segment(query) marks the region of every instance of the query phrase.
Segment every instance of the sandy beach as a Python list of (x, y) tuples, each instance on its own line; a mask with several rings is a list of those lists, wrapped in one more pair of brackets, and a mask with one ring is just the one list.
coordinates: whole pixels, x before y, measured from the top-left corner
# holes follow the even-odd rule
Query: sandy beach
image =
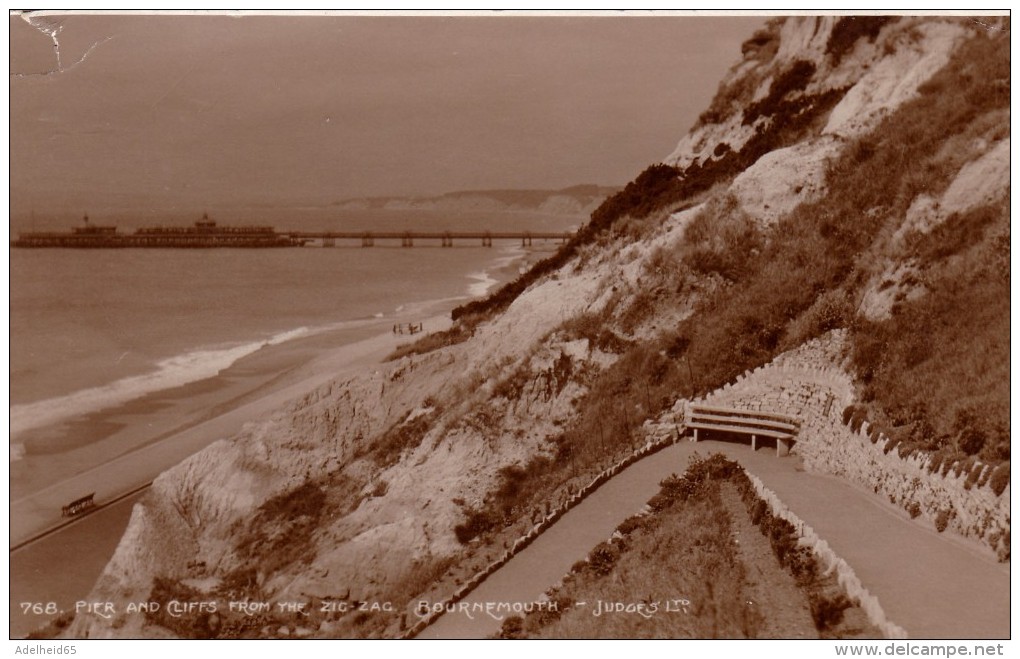
[[(12, 470), (11, 533), (12, 547), (60, 523), (60, 506), (91, 491), (100, 505), (151, 482), (158, 474), (215, 441), (235, 434), (246, 423), (261, 417), (343, 373), (380, 360), (410, 337), (392, 333), (390, 320), (385, 324), (372, 324), (334, 336), (326, 335), (276, 348), (241, 361), (213, 379), (147, 397), (94, 416), (90, 421), (113, 431), (100, 441), (89, 443), (49, 461), (41, 475), (30, 462), (27, 469)], [(449, 320), (440, 315), (421, 321), (426, 332), (442, 329)], [(329, 342), (351, 341), (329, 349)], [(69, 424), (69, 431), (88, 422)], [(308, 355), (315, 350), (322, 351), (315, 358)]]

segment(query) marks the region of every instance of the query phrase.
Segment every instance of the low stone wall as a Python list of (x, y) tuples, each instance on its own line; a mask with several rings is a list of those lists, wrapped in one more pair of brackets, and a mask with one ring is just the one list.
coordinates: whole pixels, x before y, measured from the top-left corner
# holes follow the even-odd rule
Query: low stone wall
[(870, 593), (862, 584), (848, 563), (836, 554), (826, 542), (808, 525), (790, 510), (779, 498), (776, 494), (764, 486), (760, 479), (745, 470), (757, 494), (765, 501), (773, 515), (787, 521), (797, 529), (800, 544), (809, 548), (824, 568), (825, 574), (835, 572), (838, 583), (850, 599), (859, 605), (866, 614), (870, 622), (880, 629), (887, 638), (899, 639), (908, 638), (905, 630), (888, 619), (877, 597)]
[[(885, 434), (878, 434), (876, 443), (871, 441), (868, 425), (865, 421), (856, 432), (850, 424), (832, 423), (827, 433), (820, 433), (810, 441), (797, 446), (808, 468), (843, 477), (887, 498), (893, 504), (901, 507), (910, 514), (937, 527), (940, 517), (946, 529), (979, 541), (996, 553), (1003, 560), (1008, 557), (1010, 524), (1010, 486), (1000, 495), (996, 495), (989, 483), (974, 482), (967, 488), (968, 473), (951, 469), (943, 475), (940, 471), (928, 472), (930, 456), (919, 453), (902, 458), (895, 449), (885, 452), (889, 441)], [(991, 467), (979, 464), (974, 468), (986, 470)]]
[(414, 638), (440, 617), (450, 607), (461, 601), (497, 570), (507, 563), (511, 558), (531, 544), (539, 535), (555, 523), (568, 511), (585, 499), (608, 480), (639, 460), (661, 450), (678, 441), (683, 432), (682, 428), (676, 428), (674, 432), (668, 435), (651, 438), (644, 444), (632, 452), (628, 456), (596, 475), (589, 483), (567, 497), (564, 502), (553, 510), (535, 525), (523, 536), (519, 538), (497, 559), (478, 572), (462, 585), (450, 596), (433, 607), (432, 611), (407, 630), (401, 637), (405, 639)]

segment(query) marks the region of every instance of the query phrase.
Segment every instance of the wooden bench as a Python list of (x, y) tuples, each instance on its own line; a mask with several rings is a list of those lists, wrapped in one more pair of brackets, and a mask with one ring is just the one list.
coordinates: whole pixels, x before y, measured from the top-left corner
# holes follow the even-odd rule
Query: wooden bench
[(800, 427), (799, 420), (791, 416), (780, 414), (739, 409), (695, 405), (688, 408), (685, 421), (685, 426), (693, 431), (692, 441), (698, 442), (700, 431), (717, 432), (746, 435), (750, 437), (752, 450), (756, 450), (758, 437), (776, 439), (777, 455), (783, 456), (789, 453)]

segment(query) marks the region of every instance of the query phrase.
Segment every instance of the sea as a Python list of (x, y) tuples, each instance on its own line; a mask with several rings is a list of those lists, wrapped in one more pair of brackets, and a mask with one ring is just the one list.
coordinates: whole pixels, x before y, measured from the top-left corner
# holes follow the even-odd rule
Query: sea
[[(23, 458), (26, 446), (18, 440), (26, 431), (85, 416), (153, 393), (210, 378), (237, 361), (266, 347), (374, 320), (403, 315), (416, 304), (422, 309), (443, 301), (450, 307), (483, 294), (496, 282), (494, 272), (523, 255), (519, 241), (498, 241), (490, 248), (464, 239), (448, 249), (424, 240), (407, 249), (396, 241), (377, 240), (373, 248), (338, 241), (336, 247), (192, 250), (184, 249), (10, 249), (10, 462)], [(271, 224), (279, 230), (389, 231), (496, 230), (564, 231), (576, 228), (585, 218), (571, 216), (498, 212), (457, 213), (376, 210), (335, 212), (317, 210), (276, 215), (267, 212), (248, 222), (242, 217), (213, 218), (223, 224)], [(159, 222), (117, 222), (122, 233)], [(179, 217), (162, 224), (186, 224)]]

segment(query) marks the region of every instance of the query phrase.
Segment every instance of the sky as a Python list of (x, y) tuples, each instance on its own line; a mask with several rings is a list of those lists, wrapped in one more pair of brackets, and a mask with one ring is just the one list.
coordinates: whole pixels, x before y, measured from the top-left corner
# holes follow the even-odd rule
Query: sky
[(668, 154), (708, 104), (725, 72), (740, 59), (740, 44), (765, 22), (763, 17), (621, 16), (430, 16), (68, 15), (10, 19), (10, 149), (12, 214), (73, 215), (131, 210), (182, 212), (220, 208), (317, 206), (361, 196), (433, 195), (455, 190), (505, 188), (557, 188), (583, 183), (622, 185)]

